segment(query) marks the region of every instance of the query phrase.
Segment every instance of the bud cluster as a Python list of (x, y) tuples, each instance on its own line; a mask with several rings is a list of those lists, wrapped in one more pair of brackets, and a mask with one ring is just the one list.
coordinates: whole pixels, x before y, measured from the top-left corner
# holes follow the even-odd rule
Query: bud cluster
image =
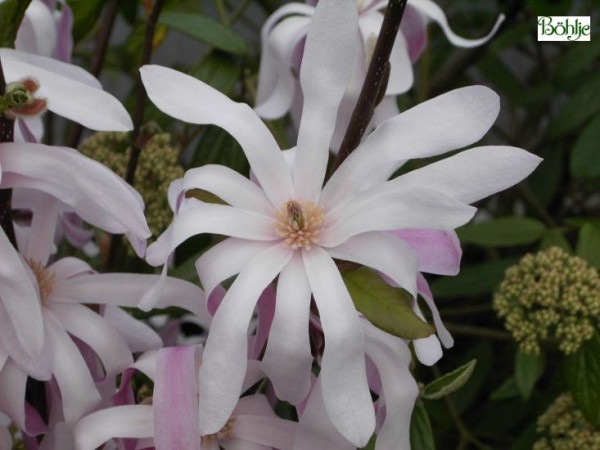
[(504, 318), (506, 328), (511, 332), (523, 351), (534, 354), (540, 354), (540, 341), (549, 338), (558, 338), (559, 348), (563, 353), (568, 354), (576, 352), (584, 341), (589, 340), (592, 336), (600, 314), (600, 278), (597, 271), (581, 258), (571, 255), (556, 246), (545, 251), (524, 256), (518, 264), (507, 269), (505, 277), (494, 298), (493, 305), (499, 317)]
[(542, 437), (533, 445), (533, 450), (565, 450), (600, 449), (600, 430), (594, 427), (586, 420), (581, 411), (577, 409), (573, 399), (570, 393), (566, 393), (559, 396), (538, 419), (537, 424), (537, 431)]

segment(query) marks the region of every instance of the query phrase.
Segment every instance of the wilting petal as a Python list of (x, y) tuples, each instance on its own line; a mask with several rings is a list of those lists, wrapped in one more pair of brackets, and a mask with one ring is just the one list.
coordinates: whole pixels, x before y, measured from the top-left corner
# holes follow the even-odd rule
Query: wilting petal
[(297, 195), (305, 200), (316, 201), (321, 190), (327, 164), (329, 144), (334, 130), (338, 108), (353, 69), (358, 47), (358, 21), (356, 3), (345, 0), (333, 0), (326, 2), (320, 2), (317, 6), (309, 30), (301, 70), (300, 78), (304, 100), (304, 104), (298, 138), (298, 149), (294, 171), (294, 183)]
[(411, 186), (419, 185), (438, 190), (464, 203), (469, 204), (512, 186), (523, 180), (538, 166), (542, 159), (537, 156), (519, 148), (506, 146), (484, 146), (467, 150), (424, 167), (413, 171), (389, 182), (396, 185)]
[(415, 251), (417, 256), (419, 265), (418, 270), (422, 272), (444, 275), (449, 275), (453, 276), (459, 274), (462, 252), (456, 231), (420, 229), (403, 229), (390, 232), (405, 242)]
[(224, 129), (234, 137), (242, 147), (255, 174), (273, 205), (277, 207), (289, 198), (293, 197), (293, 188), (291, 178), (285, 167), (285, 163), (275, 140), (265, 125), (248, 105), (234, 102), (215, 89), (192, 77), (167, 68), (148, 64), (140, 69), (142, 78), (149, 97), (158, 108), (173, 117), (187, 122), (199, 124), (214, 124)]
[(416, 279), (417, 275), (417, 259), (413, 251), (401, 240), (385, 232), (368, 232), (354, 236), (343, 244), (326, 250), (333, 258), (354, 262), (380, 271), (396, 282), (400, 286), (416, 297), (417, 289)]
[(10, 242), (2, 229), (0, 229), (0, 252), (2, 256), (0, 260), (0, 299), (10, 320), (17, 339), (24, 352), (33, 357), (38, 357), (42, 349), (44, 332), (39, 295), (27, 271), (23, 261)]
[(303, 251), (303, 258), (311, 288), (318, 308), (325, 338), (325, 345), (320, 374), (323, 390), (324, 403), (331, 420), (342, 435), (357, 446), (362, 447), (366, 445), (375, 428), (375, 417), (367, 380), (364, 353), (364, 339), (360, 329), (358, 314), (338, 270), (330, 256), (321, 247), (315, 247), (308, 251)]
[(152, 406), (139, 405), (127, 405), (103, 409), (88, 415), (80, 420), (73, 429), (76, 450), (95, 450), (105, 442), (113, 438), (145, 438), (154, 436), (153, 415), (153, 410)]
[(327, 208), (331, 208), (361, 190), (367, 180), (368, 186), (385, 181), (405, 160), (434, 156), (469, 145), (481, 139), (494, 123), (499, 111), (499, 96), (488, 88), (481, 86), (472, 86), (454, 90), (418, 105), (384, 122), (361, 144), (335, 172), (325, 187), (321, 196), (320, 203)]
[(49, 58), (20, 52), (3, 48), (0, 52), (7, 81), (17, 81), (24, 78), (33, 77), (39, 82), (40, 88), (36, 93), (38, 97), (47, 99), (47, 105), (48, 109), (62, 116), (75, 121), (91, 129), (105, 131), (130, 131), (133, 126), (128, 113), (118, 100), (111, 95), (96, 86), (91, 86), (90, 75), (81, 75), (82, 69), (73, 69), (74, 66), (55, 60), (48, 62)]
[(239, 275), (227, 293), (213, 319), (200, 370), (200, 430), (203, 435), (216, 433), (225, 425), (238, 400), (247, 365), (247, 329), (258, 298), (268, 283), (272, 281), (288, 262), (294, 251), (277, 244), (256, 256)]
[(183, 346), (158, 350), (156, 364), (157, 369), (153, 395), (154, 419), (154, 435), (155, 445), (158, 449), (197, 450), (200, 439), (198, 424), (198, 390), (196, 366), (196, 346)]
[(275, 314), (262, 364), (263, 369), (272, 382), (278, 398), (296, 404), (305, 399), (310, 389), (311, 369), (313, 359), (310, 348), (309, 329), (309, 320), (311, 296), (311, 289), (305, 271), (301, 255), (296, 253), (280, 274), (277, 286), (277, 295), (275, 307)]

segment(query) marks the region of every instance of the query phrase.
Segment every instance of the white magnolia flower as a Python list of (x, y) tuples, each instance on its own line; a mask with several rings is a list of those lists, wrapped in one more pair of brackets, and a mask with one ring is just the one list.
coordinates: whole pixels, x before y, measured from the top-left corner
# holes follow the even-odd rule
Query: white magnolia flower
[[(277, 306), (263, 365), (279, 397), (296, 403), (304, 399), (310, 387), (311, 356), (308, 333), (309, 307), (314, 295), (325, 337), (321, 376), (325, 406), (336, 428), (353, 444), (364, 447), (375, 428), (375, 416), (365, 374), (364, 339), (356, 311), (333, 258), (347, 260), (377, 269), (415, 296), (417, 261), (410, 247), (387, 231), (405, 228), (453, 229), (469, 221), (475, 211), (470, 203), (519, 182), (535, 168), (541, 159), (520, 149), (509, 147), (478, 147), (392, 180), (387, 179), (406, 159), (433, 156), (477, 142), (490, 127), (498, 112), (498, 97), (488, 89), (479, 86), (457, 90), (419, 106), (382, 124), (345, 162), (323, 188), (329, 148), (337, 113), (356, 55), (356, 6), (345, 0), (320, 1), (312, 21), (300, 77), (305, 98), (295, 159), (291, 172), (269, 130), (247, 105), (236, 103), (196, 79), (160, 66), (143, 66), (141, 73), (149, 97), (160, 109), (174, 117), (191, 123), (219, 125), (233, 135), (243, 148), (260, 187), (228, 168), (211, 165), (187, 171), (181, 190), (202, 189), (219, 196), (227, 205), (207, 204), (191, 198), (181, 200), (179, 211), (169, 229), (148, 249), (147, 258), (152, 265), (165, 264), (176, 246), (197, 233), (217, 233), (231, 237), (206, 252), (196, 263), (207, 297), (220, 282), (238, 274), (214, 317), (205, 350), (200, 387), (200, 421), (202, 434), (214, 433), (223, 427), (238, 400), (246, 366), (247, 328), (259, 295), (277, 275)], [(147, 295), (143, 306), (150, 307), (157, 289)]]

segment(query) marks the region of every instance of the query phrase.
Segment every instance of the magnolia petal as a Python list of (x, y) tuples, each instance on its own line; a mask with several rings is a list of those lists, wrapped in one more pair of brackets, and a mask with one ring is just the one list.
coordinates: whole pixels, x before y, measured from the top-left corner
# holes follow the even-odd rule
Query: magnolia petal
[(66, 423), (78, 420), (100, 403), (102, 399), (95, 386), (94, 382), (87, 366), (77, 347), (50, 310), (44, 310), (44, 317), (50, 341), (50, 350), (53, 356), (53, 373), (60, 390), (63, 406), (63, 412)]
[(197, 450), (200, 439), (198, 424), (198, 389), (196, 371), (196, 346), (181, 346), (158, 350), (156, 364), (157, 369), (153, 397), (154, 419), (154, 434), (155, 446), (159, 449)]
[(33, 213), (28, 242), (27, 249), (25, 253), (27, 258), (40, 263), (45, 266), (55, 248), (54, 242), (56, 230), (58, 223), (58, 218), (60, 207), (60, 201), (57, 199), (45, 193), (39, 193), (36, 204), (32, 207)]
[(293, 404), (297, 404), (306, 398), (310, 389), (312, 358), (309, 339), (309, 320), (311, 296), (311, 289), (305, 272), (301, 255), (296, 253), (280, 274), (277, 286), (277, 294), (275, 306), (275, 314), (262, 364), (262, 368), (272, 382), (277, 397)]
[(444, 347), (449, 348), (453, 347), (454, 342), (453, 338), (443, 323), (442, 319), (436, 306), (429, 286), (424, 276), (419, 274), (417, 282), (419, 293), (425, 301), (431, 312), (437, 334)]
[(187, 122), (199, 124), (213, 124), (222, 128), (232, 135), (241, 145), (251, 166), (267, 196), (276, 208), (289, 198), (293, 197), (293, 187), (291, 177), (285, 167), (285, 163), (275, 140), (265, 125), (248, 105), (234, 102), (215, 89), (192, 77), (164, 67), (153, 65), (146, 65), (140, 69), (142, 79), (149, 97), (156, 106), (170, 116)]
[(33, 357), (38, 357), (42, 351), (44, 332), (39, 294), (34, 286), (22, 259), (10, 242), (2, 229), (0, 229), (0, 253), (2, 257), (0, 261), (0, 300), (11, 322), (18, 343), (25, 353)]
[(217, 196), (233, 207), (254, 211), (266, 215), (273, 215), (274, 211), (272, 206), (262, 190), (248, 179), (237, 172), (225, 166), (215, 165), (212, 164), (201, 167), (188, 170), (185, 174), (181, 189), (187, 191), (191, 189), (198, 189), (207, 191)]
[(229, 206), (196, 202), (191, 207), (178, 213), (169, 227), (147, 250), (146, 257), (149, 264), (156, 266), (165, 262), (167, 258), (174, 250), (179, 245), (192, 236), (203, 233), (213, 233), (245, 239), (264, 241), (271, 241), (280, 239), (275, 230), (273, 218), (250, 211)]
[[(428, 366), (432, 366), (440, 360), (443, 355), (443, 351), (438, 337), (434, 334), (424, 338), (413, 340), (413, 346), (418, 360), (423, 364)], [(416, 301), (413, 305), (413, 310), (418, 317), (425, 321), (426, 320)]]
[[(358, 47), (358, 16), (355, 2), (344, 0), (332, 0), (325, 2), (320, 2), (317, 6), (309, 28), (301, 69), (300, 80), (304, 97), (304, 104), (298, 138), (298, 149), (294, 171), (294, 183), (297, 195), (305, 200), (316, 201), (321, 190), (327, 166), (328, 150), (335, 126), (338, 109), (353, 69)], [(336, 39), (330, 39), (333, 33)]]
[(388, 233), (382, 232), (367, 232), (353, 237), (341, 245), (326, 250), (331, 257), (357, 263), (377, 270), (388, 276), (399, 286), (416, 296), (417, 290), (417, 265), (418, 261), (412, 249), (401, 240)]
[(332, 423), (343, 436), (358, 447), (364, 447), (373, 433), (375, 426), (375, 416), (367, 380), (364, 353), (364, 339), (360, 329), (358, 314), (338, 270), (330, 256), (321, 247), (315, 247), (308, 251), (303, 251), (303, 257), (307, 275), (319, 312), (325, 339), (325, 348), (322, 360), (320, 377), (322, 382), (324, 403)]
[(370, 231), (379, 231), (409, 228), (454, 229), (468, 222), (473, 216), (476, 209), (452, 198), (444, 193), (427, 187), (423, 183), (422, 187), (410, 187), (398, 188), (394, 180), (375, 187), (358, 195), (353, 199), (330, 212), (325, 217), (326, 227), (319, 237), (321, 245), (328, 247), (333, 247), (343, 243), (353, 236)]
[(236, 414), (233, 424), (233, 434), (239, 439), (266, 446), (268, 448), (287, 449), (291, 448), (293, 441), (296, 428), (296, 423), (291, 421), (282, 419), (278, 417), (268, 417), (257, 415), (244, 415)]
[(426, 47), (427, 41), (427, 30), (424, 18), (410, 3), (405, 9), (400, 29), (406, 40), (408, 52), (410, 57), (411, 63), (415, 63)]
[(112, 438), (146, 438), (154, 436), (154, 427), (153, 410), (152, 406), (140, 405), (128, 405), (109, 408), (100, 410), (88, 415), (77, 422), (73, 429), (75, 447), (79, 450), (94, 450), (100, 447), (104, 443)]
[(104, 367), (107, 376), (120, 373), (133, 363), (133, 358), (127, 345), (116, 328), (103, 318), (86, 306), (74, 304), (63, 304), (52, 302), (48, 307), (58, 319), (67, 332), (85, 342), (99, 357)]
[(258, 298), (268, 283), (272, 281), (288, 262), (294, 251), (277, 244), (256, 256), (239, 275), (227, 293), (213, 319), (200, 370), (200, 429), (202, 435), (217, 433), (225, 424), (238, 401), (247, 365), (247, 329)]
[(542, 159), (537, 156), (519, 148), (507, 146), (484, 146), (467, 150), (424, 167), (413, 171), (390, 182), (397, 185), (408, 186), (422, 185), (443, 192), (461, 202), (469, 204), (512, 186), (523, 180), (538, 166)]
[(74, 257), (65, 257), (51, 264), (48, 269), (52, 271), (55, 276), (56, 285), (60, 285), (62, 281), (66, 280), (72, 277), (83, 274), (93, 274), (94, 271), (89, 264), (84, 261)]
[(30, 3), (25, 12), (25, 15), (19, 28), (15, 42), (15, 48), (25, 52), (46, 56), (52, 56), (55, 47), (57, 42), (57, 31), (54, 17), (51, 10), (40, 0), (35, 0)]
[(9, 359), (0, 371), (0, 391), (2, 394), (0, 397), (0, 411), (9, 415), (18, 427), (23, 430), (26, 429), (25, 399), (27, 379), (27, 374), (16, 365), (13, 361)]
[(448, 40), (454, 45), (459, 47), (468, 48), (479, 46), (489, 41), (495, 34), (505, 18), (504, 14), (500, 14), (495, 23), (492, 29), (487, 35), (482, 38), (476, 39), (466, 39), (459, 36), (454, 33), (448, 24), (446, 16), (441, 8), (437, 4), (430, 0), (410, 0), (410, 4), (426, 16), (436, 22), (442, 29)]
[(125, 341), (131, 353), (143, 352), (151, 350), (155, 350), (161, 348), (163, 343), (161, 337), (150, 327), (143, 322), (137, 320), (118, 306), (107, 305), (105, 309), (103, 316), (110, 324), (116, 328), (119, 334)]
[(455, 231), (441, 230), (417, 229), (402, 229), (393, 231), (390, 233), (401, 239), (413, 249), (417, 256), (419, 266), (418, 267), (419, 272), (423, 272), (436, 274), (453, 276), (459, 274), (462, 251), (457, 235)]
[(331, 208), (350, 197), (365, 185), (365, 180), (372, 184), (385, 181), (405, 160), (439, 155), (454, 149), (464, 147), (480, 140), (493, 124), (499, 112), (499, 96), (488, 88), (481, 86), (472, 86), (454, 90), (418, 105), (382, 123), (346, 160), (332, 176), (323, 191), (319, 202), (326, 208)]

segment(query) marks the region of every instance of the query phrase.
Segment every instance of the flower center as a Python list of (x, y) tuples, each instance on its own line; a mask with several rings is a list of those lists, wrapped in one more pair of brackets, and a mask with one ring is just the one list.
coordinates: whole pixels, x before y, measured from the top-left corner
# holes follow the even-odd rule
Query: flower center
[(323, 210), (318, 206), (311, 202), (307, 202), (295, 200), (289, 200), (281, 207), (277, 213), (276, 231), (281, 237), (285, 239), (284, 244), (295, 249), (301, 248), (309, 250), (313, 244), (317, 244), (323, 221)]
[(231, 417), (224, 426), (223, 428), (216, 433), (207, 435), (201, 437), (201, 443), (203, 447), (210, 448), (211, 444), (212, 444), (213, 440), (217, 442), (224, 439), (233, 437), (233, 425), (236, 417)]
[(54, 273), (46, 269), (40, 262), (32, 260), (27, 260), (28, 264), (30, 267), (36, 279), (38, 285), (40, 297), (43, 306), (48, 306), (48, 297), (52, 292), (54, 288), (56, 281)]

